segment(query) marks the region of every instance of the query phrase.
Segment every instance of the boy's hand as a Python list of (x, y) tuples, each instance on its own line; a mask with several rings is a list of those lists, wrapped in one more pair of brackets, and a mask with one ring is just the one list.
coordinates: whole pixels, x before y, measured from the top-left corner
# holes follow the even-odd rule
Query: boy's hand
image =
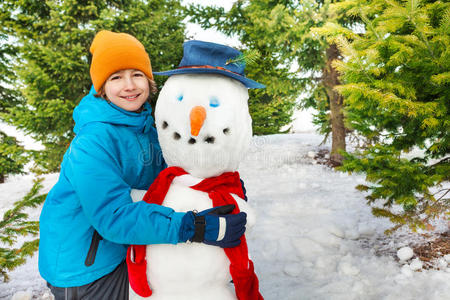
[(245, 233), (246, 217), (246, 213), (242, 212), (235, 214), (230, 214), (236, 206), (232, 205), (226, 205), (205, 210), (199, 213), (191, 211), (187, 212), (183, 218), (180, 230), (179, 241), (182, 242), (189, 240), (193, 242), (202, 242), (209, 245), (214, 245), (224, 248), (237, 247), (240, 243), (240, 237)]

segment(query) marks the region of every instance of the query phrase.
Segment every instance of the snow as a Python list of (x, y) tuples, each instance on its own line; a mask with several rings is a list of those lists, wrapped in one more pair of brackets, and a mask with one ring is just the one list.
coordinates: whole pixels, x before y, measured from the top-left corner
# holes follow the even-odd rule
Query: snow
[(11, 300), (28, 300), (32, 299), (32, 292), (29, 290), (25, 291), (20, 291), (14, 294)]
[(446, 258), (439, 258), (438, 261), (438, 265), (439, 267), (444, 269), (447, 268), (448, 264), (448, 262), (444, 259)]
[(315, 129), (313, 122), (313, 115), (317, 113), (316, 109), (310, 108), (306, 108), (308, 109), (294, 111), (292, 118), (292, 120), (293, 120), (291, 124), (281, 129), (283, 130), (287, 128), (291, 127), (291, 132), (296, 133), (304, 133), (313, 132)]
[(412, 258), (414, 254), (412, 249), (409, 247), (402, 247), (397, 251), (397, 255), (400, 260), (402, 261), (406, 261)]
[(444, 256), (445, 261), (450, 264), (450, 254), (448, 254)]
[(413, 271), (417, 271), (421, 269), (422, 269), (423, 265), (422, 261), (420, 259), (416, 258), (414, 259), (413, 259), (409, 266)]
[[(265, 299), (334, 299), (405, 299), (424, 299), (435, 300), (450, 299), (450, 268), (446, 266), (436, 269), (413, 271), (410, 262), (397, 262), (396, 253), (400, 248), (409, 246), (416, 237), (404, 230), (392, 237), (385, 237), (382, 232), (392, 225), (386, 220), (373, 217), (362, 193), (354, 189), (355, 185), (365, 183), (361, 175), (348, 175), (314, 163), (308, 152), (317, 152), (323, 147), (328, 149), (330, 145), (318, 146), (324, 138), (310, 131), (296, 134), (253, 137), (251, 148), (239, 170), (247, 188), (247, 195), (257, 214), (257, 223), (247, 235), (251, 257), (260, 281), (260, 288)], [(37, 271), (37, 253), (24, 264), (10, 273), (11, 281), (7, 283), (0, 283), (0, 299), (10, 299), (19, 292), (32, 293), (34, 299), (51, 299), (45, 284)], [(32, 186), (32, 175), (9, 177), (5, 183), (0, 185), (0, 215), (10, 208), (13, 202), (22, 198)], [(57, 181), (58, 173), (44, 176), (45, 193)], [(30, 211), (32, 218), (37, 219), (40, 211), (39, 207)], [(446, 255), (439, 260), (449, 262), (450, 256)]]

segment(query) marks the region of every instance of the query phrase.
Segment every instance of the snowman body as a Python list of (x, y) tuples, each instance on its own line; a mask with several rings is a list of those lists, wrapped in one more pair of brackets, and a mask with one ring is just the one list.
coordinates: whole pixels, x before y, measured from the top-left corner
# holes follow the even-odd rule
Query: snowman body
[[(209, 194), (190, 188), (205, 178), (219, 175), (223, 173), (236, 171), (251, 141), (251, 120), (248, 110), (248, 92), (246, 87), (238, 81), (221, 75), (209, 74), (185, 74), (171, 76), (162, 89), (156, 105), (155, 118), (158, 136), (165, 160), (168, 165), (181, 167), (189, 173), (174, 179), (162, 204), (179, 212), (194, 211), (201, 211), (213, 207)], [(204, 299), (227, 300), (236, 298), (229, 271), (230, 262), (222, 248), (201, 243), (188, 243), (173, 245), (167, 244), (147, 246), (146, 258), (147, 262), (147, 275), (153, 294), (148, 299)], [(241, 211), (247, 212), (247, 228), (255, 223), (255, 214), (245, 201), (232, 193)], [(200, 107), (207, 113), (198, 132), (193, 132), (193, 112)], [(133, 199), (140, 200), (145, 192), (132, 191)], [(132, 292), (132, 299), (143, 299)]]

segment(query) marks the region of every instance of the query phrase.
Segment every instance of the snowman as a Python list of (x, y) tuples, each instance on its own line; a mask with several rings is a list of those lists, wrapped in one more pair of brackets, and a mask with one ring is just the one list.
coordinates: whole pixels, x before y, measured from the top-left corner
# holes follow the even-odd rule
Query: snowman
[[(250, 144), (252, 135), (251, 122), (248, 106), (248, 88), (263, 88), (264, 86), (245, 77), (244, 72), (245, 64), (242, 60), (242, 52), (227, 46), (200, 41), (189, 41), (184, 44), (184, 55), (178, 69), (154, 74), (170, 76), (161, 90), (155, 109), (155, 118), (159, 141), (168, 168), (161, 173), (144, 197), (142, 192), (132, 191), (133, 198), (170, 207), (179, 212), (200, 211), (226, 204), (235, 204), (235, 209), (232, 213), (242, 211), (247, 213), (247, 229), (255, 223), (255, 214), (245, 200), (237, 169)], [(258, 290), (258, 281), (254, 272), (253, 263), (248, 259), (247, 244), (243, 235), (239, 247), (229, 248), (222, 248), (201, 243), (181, 243), (174, 245), (131, 246), (127, 257), (129, 268), (145, 255), (145, 273), (149, 289), (144, 292), (136, 291), (142, 296), (152, 295), (147, 299), (213, 299), (218, 300), (241, 299), (263, 299)], [(131, 299), (146, 299), (131, 291)], [(137, 247), (144, 247), (145, 251), (137, 255)], [(130, 272), (131, 287), (137, 290), (133, 285), (133, 276)]]

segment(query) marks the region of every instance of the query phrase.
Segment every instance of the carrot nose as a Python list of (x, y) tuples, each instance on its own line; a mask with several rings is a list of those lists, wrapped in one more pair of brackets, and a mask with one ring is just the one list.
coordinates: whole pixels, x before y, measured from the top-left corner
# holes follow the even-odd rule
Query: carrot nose
[(190, 113), (190, 115), (191, 135), (196, 136), (200, 133), (199, 132), (203, 125), (204, 121), (206, 118), (206, 111), (204, 107), (202, 106), (196, 106), (194, 107), (193, 107)]

